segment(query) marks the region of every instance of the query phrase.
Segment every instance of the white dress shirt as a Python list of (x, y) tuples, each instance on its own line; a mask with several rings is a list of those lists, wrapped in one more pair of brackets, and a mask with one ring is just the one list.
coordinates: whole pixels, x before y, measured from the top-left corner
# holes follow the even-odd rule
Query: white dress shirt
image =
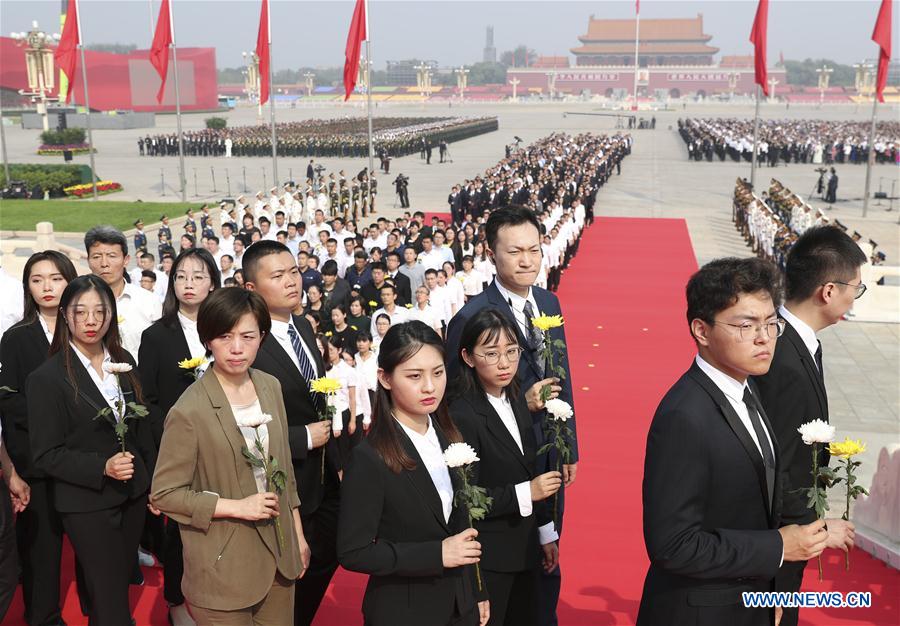
[(818, 366), (815, 359), (815, 355), (819, 347), (819, 341), (814, 330), (805, 322), (790, 312), (784, 305), (779, 307), (779, 313), (797, 332), (810, 354), (813, 358), (813, 362)]
[(427, 303), (424, 309), (420, 308), (417, 302), (412, 309), (409, 309), (409, 320), (417, 320), (438, 331), (441, 327), (441, 321), (438, 314), (431, 305)]
[[(252, 451), (254, 455), (259, 455), (256, 445), (257, 432), (263, 447), (265, 456), (268, 457), (269, 449), (269, 441), (267, 425), (258, 426), (258, 428), (248, 427), (238, 427), (244, 439), (248, 450)], [(242, 417), (256, 416), (262, 412), (258, 398), (251, 403), (246, 405), (230, 405), (237, 424), (239, 424)], [(257, 487), (259, 493), (264, 493), (267, 489), (265, 468), (259, 467), (252, 467), (252, 469)]]
[[(199, 338), (196, 321), (190, 319), (185, 316), (179, 310), (177, 317), (189, 349), (190, 358), (196, 358), (206, 355), (206, 350)], [(210, 362), (197, 368), (198, 375), (205, 371), (209, 366)]]
[(522, 297), (508, 290), (501, 282), (498, 275), (494, 281), (502, 297), (509, 305), (522, 332), (525, 337), (529, 337), (529, 326), (524, 311), (526, 301), (531, 303), (534, 317), (541, 316), (531, 288), (530, 287), (525, 298)]
[[(513, 408), (504, 393), (498, 398), (486, 392), (487, 400), (497, 413), (505, 427), (512, 437), (521, 453), (524, 454), (523, 444)], [(531, 499), (531, 492), (530, 481), (525, 481), (515, 485), (515, 489), (521, 517), (529, 517), (533, 511), (533, 503)], [(551, 521), (538, 528), (540, 544), (544, 545), (556, 541), (559, 537), (554, 527), (555, 522)]]
[[(294, 324), (278, 320), (271, 319), (271, 331), (273, 337), (284, 350), (289, 358), (297, 368), (299, 374), (300, 371), (300, 365), (288, 334), (288, 328)], [(310, 363), (316, 371), (316, 377), (321, 375), (317, 368), (316, 362), (310, 349), (306, 344), (302, 336), (295, 328), (298, 337), (302, 348), (306, 356)], [(307, 426), (307, 439), (308, 449), (313, 449), (312, 437)]]
[(396, 420), (409, 437), (422, 460), (441, 500), (445, 522), (449, 522), (453, 504), (454, 491), (448, 467), (444, 459), (443, 452), (430, 416), (428, 420), (428, 427), (426, 433), (422, 435)]
[(371, 317), (370, 328), (370, 332), (373, 336), (377, 334), (376, 321), (379, 316), (383, 314), (388, 316), (390, 318), (391, 326), (394, 326), (406, 322), (410, 320), (410, 312), (404, 307), (399, 306), (395, 303), (394, 308), (394, 312), (390, 313), (383, 307), (376, 310)]
[[(117, 376), (103, 371), (99, 372), (92, 366), (90, 359), (81, 352), (74, 344), (70, 342), (71, 347), (86, 370), (108, 405), (113, 411), (117, 418), (121, 417), (117, 412), (117, 403), (121, 401), (124, 408), (124, 397), (119, 386)], [(104, 347), (104, 357), (102, 365), (113, 362), (109, 353)]]
[(152, 293), (145, 290), (138, 284), (126, 282), (122, 293), (116, 300), (117, 313), (119, 318), (119, 330), (122, 341), (122, 345), (131, 355), (137, 364), (142, 332), (161, 317), (161, 303)]

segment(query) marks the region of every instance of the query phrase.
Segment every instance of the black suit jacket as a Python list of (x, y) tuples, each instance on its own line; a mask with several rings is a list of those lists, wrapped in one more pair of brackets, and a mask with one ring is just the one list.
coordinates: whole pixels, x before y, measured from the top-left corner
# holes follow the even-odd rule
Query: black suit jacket
[(158, 449), (161, 440), (165, 419), (170, 409), (186, 389), (195, 381), (192, 372), (178, 368), (179, 361), (191, 358), (188, 345), (180, 324), (177, 320), (172, 326), (168, 326), (161, 320), (157, 320), (142, 333), (140, 349), (138, 370), (145, 403), (150, 412), (148, 419), (155, 444)]
[(404, 306), (407, 304), (413, 303), (411, 285), (409, 278), (398, 270), (396, 276), (392, 277), (386, 274), (386, 280), (392, 281), (395, 285), (398, 296), (398, 304)]
[[(447, 366), (450, 376), (456, 376), (459, 372), (459, 340), (467, 320), (483, 308), (494, 308), (509, 318), (515, 326), (519, 343), (525, 350), (520, 358), (517, 373), (522, 395), (533, 385), (546, 377), (537, 360), (537, 351), (528, 349), (528, 343), (522, 333), (509, 304), (503, 297), (494, 280), (482, 293), (470, 299), (451, 319), (448, 326), (446, 346)], [(555, 294), (538, 287), (532, 287), (532, 292), (540, 313), (547, 315), (562, 315), (559, 301)], [(568, 373), (560, 384), (562, 388), (559, 398), (567, 402), (576, 414), (572, 391), (571, 371), (566, 350), (562, 356), (560, 365)], [(544, 411), (533, 414), (534, 430), (538, 448), (545, 444), (545, 434), (542, 429)], [(573, 435), (570, 445), (572, 452), (571, 463), (578, 462), (576, 421), (574, 415), (567, 423)], [(566, 340), (565, 326), (549, 330), (552, 339)]]
[(551, 521), (545, 502), (533, 502), (533, 514), (522, 518), (515, 489), (516, 484), (530, 481), (537, 473), (535, 469), (536, 444), (530, 414), (522, 398), (510, 399), (524, 450), (520, 449), (492, 405), (480, 391), (472, 390), (456, 398), (450, 406), (450, 412), (465, 441), (475, 449), (480, 460), (473, 465), (471, 483), (486, 488), (493, 502), (484, 520), (475, 523), (483, 550), (481, 564), (484, 569), (503, 572), (516, 572), (539, 568), (540, 557), (537, 527)]
[[(337, 550), (340, 563), (345, 569), (370, 574), (362, 606), (366, 624), (373, 626), (445, 626), (457, 615), (465, 615), (473, 609), (476, 599), (470, 566), (444, 569), (442, 558), (442, 540), (461, 531), (467, 526), (466, 513), (455, 506), (448, 523), (444, 518), (440, 497), (425, 466), (411, 441), (399, 425), (394, 424), (407, 454), (417, 463), (413, 471), (392, 472), (366, 438), (354, 449), (341, 487), (341, 514), (338, 527)], [(443, 450), (449, 445), (442, 432), (435, 426)], [(454, 487), (458, 487), (454, 470), (449, 470)]]
[[(116, 507), (130, 499), (141, 497), (148, 492), (155, 463), (156, 452), (146, 418), (129, 420), (129, 429), (126, 435), (126, 450), (134, 455), (134, 477), (126, 482), (104, 476), (105, 462), (121, 450), (113, 428), (105, 419), (94, 419), (98, 412), (108, 405), (87, 371), (75, 354), (71, 354), (71, 368), (75, 385), (71, 384), (64, 363), (64, 352), (57, 352), (27, 378), (26, 389), (30, 442), (35, 465), (54, 481), (54, 506), (61, 513), (91, 512)], [(126, 402), (136, 401), (126, 377), (120, 377)]]
[(776, 463), (775, 497), (770, 511), (762, 456), (725, 395), (695, 363), (662, 398), (649, 429), (645, 459), (643, 489), (643, 526), (645, 542), (651, 563), (646, 577), (637, 621), (638, 626), (689, 624), (716, 626), (768, 626), (773, 618), (771, 610), (744, 608), (741, 604), (741, 591), (768, 591), (779, 568), (784, 545), (777, 528), (779, 515), (778, 446), (765, 414), (760, 415), (773, 441)]
[(346, 280), (338, 277), (331, 293), (324, 302), (325, 306), (326, 322), (330, 317), (331, 308), (340, 303), (345, 305), (349, 305), (350, 294), (351, 290), (349, 285)]
[(26, 378), (48, 359), (49, 344), (39, 320), (35, 319), (32, 323), (20, 323), (7, 330), (0, 341), (0, 387), (6, 387), (15, 391), (0, 391), (0, 416), (2, 416), (3, 436), (9, 455), (17, 472), (24, 477), (43, 477), (44, 473), (34, 466), (30, 449), (28, 414), (26, 398)]
[[(270, 334), (264, 338), (252, 367), (276, 377), (280, 381), (287, 417), (288, 435), (294, 469), (300, 495), (302, 515), (309, 515), (316, 511), (324, 496), (325, 486), (322, 480), (322, 453), (330, 444), (309, 451), (306, 425), (318, 421), (318, 398), (310, 392), (309, 387), (295, 364), (275, 338)], [(325, 375), (325, 367), (318, 349), (311, 325), (304, 317), (292, 316), (293, 323), (303, 341), (312, 353), (317, 376)], [(337, 483), (336, 476), (328, 476), (325, 481), (330, 485)], [(325, 474), (334, 472), (330, 465), (325, 463)]]
[[(797, 430), (799, 426), (815, 419), (828, 420), (828, 401), (825, 387), (813, 357), (795, 329), (786, 320), (785, 331), (777, 342), (771, 366), (767, 374), (753, 379), (759, 389), (762, 403), (771, 421), (778, 440), (781, 454), (781, 470), (785, 493), (781, 524), (807, 524), (816, 520), (815, 509), (808, 507), (806, 494), (795, 490), (806, 489), (812, 486), (809, 446), (804, 444)], [(829, 459), (827, 447), (822, 448), (819, 459), (820, 466), (827, 466)]]

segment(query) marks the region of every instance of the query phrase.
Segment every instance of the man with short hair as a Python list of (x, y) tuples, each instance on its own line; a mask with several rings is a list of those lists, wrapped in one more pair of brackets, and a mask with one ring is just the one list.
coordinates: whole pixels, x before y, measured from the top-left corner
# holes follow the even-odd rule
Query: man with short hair
[(410, 286), (414, 289), (425, 284), (425, 274), (426, 268), (418, 262), (418, 254), (414, 246), (408, 246), (404, 248), (403, 256), (404, 258), (404, 264), (399, 267), (398, 271), (409, 279)]
[(135, 284), (140, 284), (144, 286), (141, 281), (145, 271), (150, 271), (154, 273), (155, 278), (153, 282), (155, 287), (151, 290), (161, 303), (164, 301), (168, 285), (167, 276), (161, 271), (155, 268), (155, 256), (148, 252), (144, 252), (138, 255), (138, 267), (130, 271), (131, 282)]
[(353, 265), (348, 268), (345, 273), (345, 278), (351, 289), (360, 292), (367, 284), (371, 283), (372, 277), (372, 269), (368, 262), (368, 258), (364, 250), (359, 250), (354, 253), (353, 260)]
[(296, 256), (298, 262), (298, 266), (302, 279), (302, 288), (305, 293), (311, 285), (322, 286), (322, 278), (320, 273), (317, 269), (310, 267), (309, 262), (311, 258), (318, 260), (310, 255), (308, 251), (304, 250), (300, 250)]
[(768, 372), (776, 343), (785, 326), (775, 312), (780, 300), (779, 274), (773, 264), (757, 258), (722, 258), (708, 263), (692, 276), (686, 288), (688, 325), (698, 353), (693, 363), (659, 403), (648, 432), (643, 481), (643, 523), (645, 543), (650, 560), (637, 619), (637, 626), (668, 626), (672, 624), (769, 626), (774, 622), (772, 608), (744, 606), (743, 593), (773, 591), (773, 580), (783, 564), (803, 561), (821, 554), (829, 537), (822, 519), (808, 524), (779, 527), (783, 485), (781, 481), (782, 459), (775, 433), (760, 400), (760, 392), (750, 377)]
[(395, 251), (390, 251), (385, 254), (386, 275), (386, 279), (392, 281), (397, 288), (398, 298), (398, 303), (404, 306), (413, 303), (411, 283), (410, 279), (400, 271), (401, 258), (399, 253)]
[(161, 304), (159, 299), (148, 293), (135, 283), (128, 283), (125, 278), (125, 269), (130, 261), (126, 238), (120, 231), (111, 226), (95, 226), (86, 232), (84, 239), (90, 269), (110, 287), (116, 300), (119, 331), (123, 346), (137, 362), (142, 332), (161, 316)]
[(424, 235), (421, 237), (422, 249), (418, 256), (418, 261), (426, 270), (430, 269), (439, 270), (444, 260), (444, 255), (433, 247), (432, 235)]
[(392, 326), (409, 321), (409, 312), (407, 308), (400, 306), (396, 303), (397, 295), (395, 287), (389, 283), (384, 283), (379, 291), (379, 295), (382, 305), (371, 315), (370, 331), (375, 337), (377, 334), (376, 321), (379, 316), (383, 314), (388, 316)]
[[(861, 279), (861, 266), (868, 260), (853, 239), (837, 227), (819, 226), (807, 230), (791, 248), (785, 268), (786, 302), (777, 309), (785, 331), (774, 349), (771, 365), (767, 372), (753, 378), (759, 389), (761, 402), (771, 421), (780, 451), (780, 463), (784, 492), (780, 525), (808, 524), (816, 520), (816, 511), (809, 507), (806, 490), (812, 486), (809, 452), (797, 429), (803, 424), (815, 420), (829, 421), (828, 400), (825, 383), (822, 346), (817, 336), (818, 332), (839, 322), (866, 289)], [(775, 577), (775, 591), (796, 592), (800, 590), (806, 561), (784, 563)], [(852, 523), (839, 519), (827, 519), (828, 548), (848, 550), (853, 546), (854, 528)], [(798, 626), (799, 607), (786, 607), (780, 621), (782, 626)], [(819, 467), (827, 467), (829, 460), (827, 446), (820, 450)]]
[(323, 312), (325, 319), (329, 319), (332, 308), (339, 304), (348, 305), (350, 296), (350, 288), (346, 281), (338, 276), (337, 263), (330, 259), (321, 264), (322, 287), (324, 299)]

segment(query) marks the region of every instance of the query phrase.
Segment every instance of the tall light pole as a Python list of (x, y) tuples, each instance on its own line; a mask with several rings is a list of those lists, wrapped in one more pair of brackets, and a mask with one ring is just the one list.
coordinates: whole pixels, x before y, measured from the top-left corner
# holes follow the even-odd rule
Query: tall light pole
[(242, 52), (242, 56), (246, 65), (244, 90), (251, 102), (255, 99), (258, 106), (258, 123), (262, 123), (262, 114), (261, 93), (259, 69), (259, 58), (255, 52)]
[(831, 74), (834, 70), (823, 64), (823, 67), (815, 70), (818, 75), (818, 86), (820, 93), (820, 109), (824, 102), (824, 94), (828, 87)]
[(734, 99), (734, 95), (738, 80), (738, 72), (733, 71), (728, 74), (728, 83), (730, 94), (730, 100), (733, 101)]
[(314, 83), (315, 73), (310, 72), (306, 72), (304, 75), (307, 92), (308, 97), (311, 97), (314, 89)]
[(457, 85), (460, 95), (460, 102), (464, 102), (464, 96), (467, 85), (467, 77), (469, 70), (462, 66), (454, 70), (457, 80)]
[(429, 67), (423, 62), (415, 67), (417, 74), (417, 87), (421, 95), (425, 95), (424, 94), (426, 87), (426, 73)]
[(767, 80), (769, 87), (769, 102), (774, 104), (776, 95), (775, 92), (775, 86), (780, 82), (773, 77), (772, 77)]
[(517, 103), (517, 87), (521, 82), (518, 78), (514, 77), (509, 82), (513, 89), (512, 96), (512, 101)]
[(19, 46), (25, 48), (25, 55), (28, 83), (28, 90), (18, 90), (20, 95), (29, 96), (36, 105), (37, 111), (42, 117), (43, 131), (49, 130), (49, 123), (47, 107), (48, 102), (56, 102), (59, 98), (52, 98), (47, 96), (55, 88), (53, 51), (49, 46), (59, 41), (59, 34), (48, 35), (39, 29), (37, 21), (32, 21), (32, 29), (28, 32), (12, 33), (11, 37), (16, 40)]

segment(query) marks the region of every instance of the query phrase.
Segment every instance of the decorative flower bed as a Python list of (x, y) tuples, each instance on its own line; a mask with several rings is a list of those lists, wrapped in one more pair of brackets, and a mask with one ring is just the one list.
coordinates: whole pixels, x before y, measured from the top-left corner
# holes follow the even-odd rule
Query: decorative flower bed
[[(72, 144), (58, 145), (44, 144), (40, 145), (37, 151), (37, 154), (42, 155), (61, 155), (65, 151), (70, 151), (74, 154), (84, 154), (89, 152), (91, 147), (86, 143), (82, 143), (78, 144)], [(96, 149), (93, 150), (96, 154)]]
[[(67, 196), (78, 197), (92, 196), (92, 185), (89, 183), (65, 187), (64, 191)], [(107, 194), (122, 191), (123, 188), (121, 184), (113, 181), (97, 181), (97, 190), (98, 194)]]

